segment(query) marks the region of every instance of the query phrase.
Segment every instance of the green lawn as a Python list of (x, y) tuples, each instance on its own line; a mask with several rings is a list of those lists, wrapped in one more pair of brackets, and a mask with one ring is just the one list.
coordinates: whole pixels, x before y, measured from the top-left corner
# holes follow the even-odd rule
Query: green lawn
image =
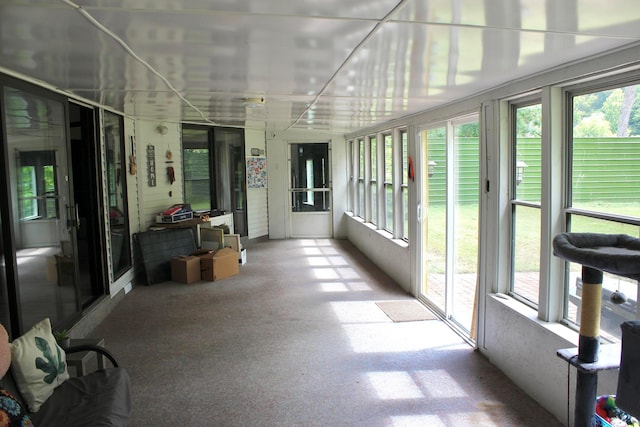
[[(515, 260), (515, 268), (517, 272), (539, 271), (540, 239), (540, 209), (525, 207), (517, 207), (516, 236), (517, 240)], [(477, 268), (478, 236), (478, 205), (458, 205), (455, 228), (456, 256), (457, 273), (475, 272)], [(443, 273), (445, 263), (446, 243), (446, 213), (444, 205), (429, 206), (427, 216), (428, 232), (428, 259), (430, 270), (435, 273)], [(640, 227), (584, 217), (574, 216), (572, 223), (572, 232), (589, 232), (609, 234), (625, 234), (640, 238)], [(615, 212), (621, 215), (636, 217), (640, 217), (640, 202), (636, 204), (599, 204), (591, 206), (579, 206), (603, 212)]]

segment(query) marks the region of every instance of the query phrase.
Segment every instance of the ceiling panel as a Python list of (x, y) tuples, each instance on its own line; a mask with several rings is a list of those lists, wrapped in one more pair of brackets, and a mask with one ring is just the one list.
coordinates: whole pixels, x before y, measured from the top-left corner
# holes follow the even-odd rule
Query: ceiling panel
[[(195, 16), (204, 15), (211, 15), (218, 16), (222, 15), (247, 14), (271, 16), (279, 15), (286, 16), (340, 18), (349, 18), (375, 20), (382, 18), (397, 5), (397, 0), (282, 0), (183, 0), (179, 1), (167, 0), (105, 0), (98, 2), (91, 0), (82, 0), (75, 3), (92, 12), (99, 10), (112, 10), (119, 9), (134, 13), (138, 11), (146, 14), (159, 11), (172, 12), (178, 15), (187, 14)], [(56, 1), (51, 1), (47, 3), (56, 3)]]
[[(482, 1), (442, 0), (367, 1), (361, 0), (123, 0), (43, 1), (3, 0), (0, 4), (0, 68), (47, 83), (82, 98), (144, 119), (199, 122), (236, 126), (248, 125), (280, 130), (291, 127), (336, 132), (347, 132), (441, 105), (566, 62), (596, 54), (640, 40), (640, 10), (633, 0), (542, 2), (538, 0), (486, 0)], [(264, 97), (265, 107), (248, 108), (243, 102), (246, 97)]]

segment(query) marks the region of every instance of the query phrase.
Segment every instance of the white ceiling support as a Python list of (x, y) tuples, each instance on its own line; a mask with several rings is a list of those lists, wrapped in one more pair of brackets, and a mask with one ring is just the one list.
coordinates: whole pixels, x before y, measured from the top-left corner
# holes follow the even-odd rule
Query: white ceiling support
[(400, 8), (406, 4), (408, 0), (402, 0), (397, 4), (396, 4), (386, 16), (378, 22), (370, 32), (355, 46), (347, 57), (332, 75), (316, 95), (311, 103), (302, 112), (286, 130), (289, 129), (295, 125), (308, 113), (312, 106), (316, 104), (320, 98), (334, 81), (340, 72), (344, 69), (346, 65), (368, 40), (370, 40), (380, 29), (384, 24), (388, 22), (391, 18)]

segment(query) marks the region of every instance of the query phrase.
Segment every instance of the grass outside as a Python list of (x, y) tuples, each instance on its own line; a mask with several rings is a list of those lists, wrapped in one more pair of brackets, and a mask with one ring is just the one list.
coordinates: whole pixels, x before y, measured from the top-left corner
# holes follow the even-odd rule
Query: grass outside
[[(535, 272), (539, 271), (541, 215), (540, 209), (518, 206), (516, 210), (515, 232), (516, 246), (514, 263), (516, 272)], [(456, 251), (456, 272), (461, 273), (475, 272), (477, 268), (479, 217), (478, 204), (458, 205), (454, 228)], [(429, 206), (426, 224), (428, 224), (427, 249), (430, 270), (435, 273), (444, 273), (446, 246), (446, 207), (442, 205)], [(608, 234), (625, 234), (640, 238), (640, 228), (636, 226), (617, 223), (605, 220), (595, 219), (574, 215), (572, 219), (572, 232), (588, 232)], [(604, 212), (615, 212), (620, 215), (634, 217), (640, 217), (640, 202), (636, 204), (606, 204), (598, 203), (590, 206), (582, 205), (581, 208)], [(581, 266), (572, 266), (576, 269)]]

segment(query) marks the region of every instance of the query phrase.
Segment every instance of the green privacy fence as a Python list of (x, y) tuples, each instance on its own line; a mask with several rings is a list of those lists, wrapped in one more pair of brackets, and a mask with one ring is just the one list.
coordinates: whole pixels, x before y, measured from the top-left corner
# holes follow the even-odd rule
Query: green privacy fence
[[(640, 138), (613, 138), (574, 138), (572, 156), (573, 180), (572, 187), (574, 204), (609, 203), (625, 203), (631, 201), (640, 201)], [(478, 203), (479, 185), (479, 138), (459, 138), (457, 146), (458, 204)], [(541, 163), (540, 140), (536, 138), (518, 138), (518, 160), (528, 165), (524, 169), (522, 182), (517, 186), (517, 197), (522, 200), (539, 201), (541, 189)], [(444, 138), (430, 138), (428, 142), (428, 160), (436, 162), (433, 175), (429, 180), (429, 192), (430, 204), (446, 203), (446, 142)], [(511, 161), (503, 156), (502, 161)]]
[[(456, 151), (456, 170), (458, 174), (458, 180), (457, 203), (462, 204), (477, 204), (479, 199), (479, 140), (476, 136), (467, 138), (457, 138)], [(428, 161), (435, 162), (434, 171), (433, 175), (429, 179), (429, 205), (445, 204), (446, 200), (446, 195), (447, 191), (446, 182), (447, 175), (446, 142), (445, 138), (435, 138), (431, 137), (428, 142)]]

